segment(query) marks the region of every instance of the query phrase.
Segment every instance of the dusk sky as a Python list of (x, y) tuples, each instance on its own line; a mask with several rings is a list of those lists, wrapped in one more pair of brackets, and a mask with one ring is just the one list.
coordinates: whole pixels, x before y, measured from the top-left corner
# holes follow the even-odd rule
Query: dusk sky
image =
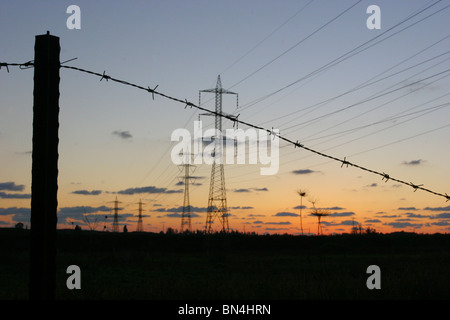
[[(214, 88), (219, 74), (224, 88), (239, 94), (238, 108), (235, 96), (223, 95), (223, 112), (235, 115), (241, 120), (269, 129), (278, 129), (281, 135), (323, 153), (443, 194), (450, 193), (450, 108), (449, 1), (401, 0), (350, 0), (142, 1), (5, 1), (0, 3), (0, 62), (21, 63), (33, 60), (35, 35), (49, 33), (60, 38), (60, 62), (78, 58), (64, 65), (82, 68), (140, 85), (183, 100), (198, 104), (200, 90)], [(171, 159), (171, 150), (176, 144), (170, 137), (176, 129), (184, 128), (192, 132), (201, 111), (147, 92), (74, 70), (61, 68), (60, 96), (58, 228), (88, 227), (82, 219), (85, 211), (92, 222), (98, 216), (98, 231), (111, 226), (113, 201), (118, 197), (122, 227), (125, 223), (130, 231), (136, 230), (139, 200), (144, 203), (144, 231), (158, 232), (169, 227), (180, 229), (184, 187), (180, 182), (183, 172)], [(316, 206), (331, 212), (322, 222), (324, 234), (350, 232), (353, 223), (382, 232), (405, 231), (423, 233), (448, 232), (450, 228), (450, 203), (443, 197), (392, 181), (383, 182), (382, 177), (315, 154), (280, 141), (278, 173), (274, 175), (260, 175), (261, 164), (224, 164), (230, 229), (258, 233), (300, 233), (298, 188), (307, 191), (302, 212), (304, 234), (316, 234), (318, 220), (310, 215), (313, 198)], [(33, 70), (10, 66), (0, 71), (0, 227), (13, 227), (18, 221), (28, 225), (30, 220), (33, 87)], [(211, 166), (199, 163), (195, 168), (190, 193), (193, 229), (204, 230)], [(69, 5), (76, 5), (81, 9), (80, 29), (68, 29), (66, 22), (71, 15), (65, 11)], [(365, 11), (372, 5), (380, 7), (380, 29), (369, 29), (366, 23), (371, 14)], [(214, 110), (214, 94), (202, 93), (202, 107)], [(201, 116), (204, 130), (213, 127), (213, 117)], [(223, 119), (223, 128), (233, 128), (233, 122)]]

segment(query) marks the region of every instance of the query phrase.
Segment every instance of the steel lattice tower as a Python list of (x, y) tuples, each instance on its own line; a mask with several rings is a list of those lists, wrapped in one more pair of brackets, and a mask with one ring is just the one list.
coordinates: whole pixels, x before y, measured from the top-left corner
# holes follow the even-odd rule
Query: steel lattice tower
[(236, 93), (223, 89), (221, 83), (220, 74), (217, 79), (216, 88), (212, 89), (202, 90), (199, 92), (204, 92), (215, 93), (215, 125), (216, 133), (214, 137), (214, 159), (212, 164), (210, 186), (208, 201), (207, 214), (205, 229), (205, 233), (211, 233), (212, 225), (215, 219), (218, 218), (222, 226), (222, 231), (226, 233), (229, 229), (228, 218), (229, 213), (227, 205), (225, 183), (223, 160), (223, 147), (222, 124), (222, 94), (236, 94)]
[(187, 226), (187, 230), (191, 232), (191, 209), (189, 195), (189, 183), (188, 179), (189, 175), (189, 165), (185, 165), (185, 173), (184, 186), (185, 184), (184, 199), (182, 216), (181, 225), (181, 232), (185, 231), (185, 226)]
[(184, 199), (182, 216), (181, 223), (181, 233), (185, 230), (191, 231), (191, 212), (190, 199), (189, 188), (190, 180), (192, 177), (190, 175), (190, 168), (193, 166), (188, 163), (186, 163), (182, 165), (184, 168), (184, 172), (183, 181), (185, 189), (184, 192)]
[(113, 226), (112, 231), (115, 232), (119, 232), (118, 219), (118, 209), (119, 211), (118, 204), (117, 196), (114, 202), (114, 215)]
[(140, 199), (139, 205), (139, 209), (138, 220), (137, 227), (136, 231), (139, 232), (143, 232), (143, 228), (142, 211), (142, 202)]

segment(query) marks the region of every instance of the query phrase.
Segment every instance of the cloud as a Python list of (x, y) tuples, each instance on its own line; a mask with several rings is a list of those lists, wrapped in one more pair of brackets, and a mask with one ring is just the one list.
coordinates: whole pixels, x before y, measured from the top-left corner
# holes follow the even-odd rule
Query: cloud
[(130, 195), (137, 194), (145, 193), (156, 194), (163, 193), (167, 194), (176, 193), (183, 193), (183, 190), (167, 190), (167, 188), (158, 188), (154, 186), (149, 186), (145, 187), (135, 188), (130, 188), (123, 190), (118, 191), (117, 193), (120, 194)]
[(300, 169), (298, 170), (293, 170), (292, 173), (298, 175), (305, 175), (315, 173), (318, 171), (314, 171), (309, 169)]
[(258, 216), (258, 218), (261, 217), (265, 217), (265, 215), (259, 214), (249, 214), (247, 217), (247, 219), (251, 219), (249, 220), (256, 219)]
[[(65, 223), (75, 222), (79, 223), (84, 224), (84, 220), (85, 214), (89, 220), (94, 219), (92, 218), (106, 217), (107, 221), (110, 222), (112, 221), (111, 217), (114, 215), (111, 212), (111, 208), (104, 206), (95, 207), (87, 206), (76, 206), (72, 207), (64, 207), (59, 209), (57, 214), (58, 218), (58, 223), (67, 222)], [(128, 218), (136, 216), (134, 214), (128, 213), (119, 213), (118, 217), (118, 221), (124, 221)], [(119, 210), (123, 210), (123, 208), (119, 208)], [(106, 211), (109, 214), (105, 214)], [(98, 214), (102, 212), (104, 214)]]
[(31, 199), (31, 194), (12, 194), (1, 192), (0, 193), (0, 198), (5, 199)]
[[(177, 218), (181, 218), (182, 216), (182, 214), (180, 213), (171, 213), (167, 214), (161, 217)], [(199, 217), (201, 216), (195, 213), (191, 213), (190, 216), (192, 218)]]
[(414, 211), (419, 209), (416, 208), (414, 207), (400, 207), (396, 210)]
[(301, 206), (296, 206), (292, 208), (294, 209), (307, 209), (307, 207), (303, 205)]
[(405, 213), (407, 217), (412, 218), (430, 218), (430, 216), (418, 214), (410, 213)]
[(369, 223), (381, 223), (381, 220), (377, 219), (370, 219), (372, 220), (367, 220), (364, 222)]
[(379, 217), (384, 218), (397, 218), (400, 216), (398, 215), (394, 215), (384, 214)]
[(15, 222), (30, 223), (31, 213), (31, 208), (30, 210), (27, 214), (27, 212), (22, 212), (14, 214), (14, 215), (12, 218), (13, 221)]
[(31, 209), (29, 208), (23, 208), (11, 207), (9, 208), (0, 208), (0, 215), (4, 215), (21, 214), (26, 214), (30, 215), (31, 213)]
[(252, 188), (252, 190), (257, 191), (268, 191), (268, 188), (264, 187), (262, 188)]
[[(190, 182), (189, 185), (194, 186), (199, 186), (203, 185), (202, 183), (192, 182)], [(182, 181), (177, 182), (175, 185), (178, 186), (184, 186), (184, 182)]]
[(446, 206), (448, 207), (428, 207), (424, 208), (424, 210), (433, 211), (450, 211), (450, 206)]
[[(59, 209), (57, 213), (58, 223), (65, 222), (70, 222), (76, 220), (83, 221), (85, 213), (90, 217), (98, 217), (98, 214), (93, 214), (100, 212), (111, 212), (111, 208), (104, 206), (97, 207), (83, 206), (77, 206), (73, 207), (64, 207)], [(23, 208), (11, 207), (9, 208), (0, 208), (0, 215), (13, 215), (12, 219), (14, 222), (18, 222), (29, 223), (31, 216), (31, 208)], [(129, 217), (133, 217), (133, 214), (129, 214), (125, 213), (119, 215), (119, 220), (122, 221), (126, 220)]]
[(135, 217), (135, 215), (130, 213), (121, 213), (123, 214), (119, 214), (119, 221), (123, 220), (127, 220), (126, 219), (131, 217)]
[(25, 187), (24, 185), (16, 185), (15, 182), (2, 182), (4, 183), (0, 183), (0, 190), (9, 191), (23, 191)]
[[(72, 207), (63, 207), (58, 210), (58, 216), (64, 217), (75, 216), (82, 217), (86, 212), (86, 214), (90, 214), (100, 212), (111, 212), (112, 208), (104, 206), (95, 207), (87, 206), (76, 206)], [(121, 209), (123, 208), (118, 208)]]
[(424, 163), (425, 161), (421, 159), (417, 159), (419, 160), (405, 161), (402, 162), (403, 165), (414, 166), (420, 165)]
[(235, 207), (230, 207), (230, 209), (239, 210), (243, 210), (254, 209), (254, 207), (250, 206), (233, 206)]
[(442, 213), (437, 215), (431, 218), (435, 219), (450, 219), (450, 213)]
[(335, 207), (331, 207), (321, 208), (318, 209), (327, 210), (344, 210), (345, 208), (340, 207), (336, 206)]
[(191, 179), (197, 179), (202, 180), (200, 179), (205, 179), (208, 177), (204, 176), (190, 176)]
[[(183, 211), (184, 206), (178, 206), (180, 207), (164, 208), (159, 208), (153, 211), (162, 212), (167, 212), (182, 213)], [(192, 213), (193, 212), (207, 212), (207, 207), (201, 207), (189, 206)]]
[(299, 216), (299, 214), (288, 212), (279, 212), (274, 215), (275, 216), (287, 217), (288, 216), (295, 217)]
[(292, 223), (288, 221), (283, 221), (285, 222), (267, 222), (263, 224), (270, 225), (289, 225)]
[(73, 194), (86, 195), (98, 195), (102, 193), (102, 191), (100, 190), (94, 190), (90, 191), (86, 190), (77, 190), (72, 192)]
[(369, 185), (364, 186), (367, 187), (372, 187), (370, 188), (375, 187), (379, 186), (378, 185), (377, 183), (373, 183)]
[(262, 188), (246, 188), (234, 189), (233, 192), (240, 193), (244, 193), (256, 191), (256, 192), (263, 191), (268, 191), (268, 188), (264, 187)]
[(416, 228), (420, 228), (424, 225), (422, 224), (413, 224), (409, 222), (393, 222), (385, 224), (397, 229), (402, 228), (406, 228), (411, 227)]
[(129, 131), (125, 131), (115, 130), (117, 131), (113, 131), (112, 134), (117, 136), (123, 139), (128, 139), (132, 138), (132, 136)]
[(258, 220), (256, 221), (254, 221), (253, 224), (262, 224), (265, 222)]
[(331, 214), (328, 216), (339, 217), (344, 217), (356, 215), (355, 214), (354, 212), (335, 212)]
[(13, 215), (12, 220), (15, 222), (29, 223), (30, 222), (31, 214), (31, 209), (29, 208), (24, 208), (10, 207), (8, 208), (0, 208), (0, 216), (5, 215)]
[[(190, 176), (190, 180), (191, 179), (189, 184), (192, 185), (197, 186), (201, 186), (202, 184), (203, 183), (194, 182), (197, 180), (201, 180), (206, 179), (206, 176)], [(180, 186), (184, 185), (184, 181), (180, 181), (175, 184), (175, 185)]]
[(321, 221), (321, 224), (328, 226), (340, 226), (338, 225), (344, 226), (348, 226), (357, 225), (358, 223), (357, 221), (349, 220), (345, 220), (340, 222), (335, 222)]
[(233, 192), (240, 193), (247, 192), (251, 192), (250, 189), (246, 189), (243, 188), (239, 189), (234, 189)]
[(450, 224), (450, 222), (446, 221), (441, 221), (439, 222), (431, 223), (431, 225), (442, 226), (449, 226)]

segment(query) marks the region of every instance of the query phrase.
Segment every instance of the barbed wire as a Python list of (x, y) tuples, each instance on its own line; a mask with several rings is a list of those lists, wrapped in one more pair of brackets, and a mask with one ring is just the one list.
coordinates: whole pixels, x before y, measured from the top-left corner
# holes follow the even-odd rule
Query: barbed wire
[(6, 63), (0, 62), (0, 71), (2, 67), (6, 67), (8, 74), (9, 72), (9, 66), (18, 66), (21, 70), (26, 69), (34, 67), (34, 61), (32, 60), (29, 61), (24, 63)]
[[(241, 124), (259, 130), (265, 131), (270, 135), (276, 136), (280, 139), (294, 146), (294, 148), (299, 148), (310, 152), (325, 158), (341, 163), (341, 168), (350, 166), (380, 176), (384, 182), (388, 182), (389, 180), (412, 187), (414, 191), (421, 190), (437, 196), (445, 198), (446, 202), (450, 200), (450, 196), (446, 193), (439, 193), (424, 187), (423, 184), (417, 184), (392, 177), (388, 174), (384, 172), (380, 172), (349, 161), (345, 158), (341, 159), (310, 148), (300, 143), (298, 140), (294, 141), (280, 134), (277, 130), (265, 128), (239, 119), (239, 113), (238, 116), (221, 113), (202, 107), (191, 102), (186, 99), (182, 99), (170, 96), (161, 92), (157, 91), (158, 85), (152, 88), (139, 85), (123, 80), (112, 77), (106, 74), (106, 70), (100, 73), (72, 66), (66, 66), (61, 64), (60, 68), (70, 69), (100, 77), (100, 81), (105, 80), (108, 82), (109, 80), (145, 91), (152, 94), (152, 100), (157, 95), (175, 102), (180, 103), (185, 105), (185, 109), (188, 107), (197, 109), (229, 120), (236, 124)], [(29, 61), (24, 63), (0, 63), (0, 67), (6, 67), (9, 72), (8, 66), (18, 66), (22, 69), (33, 67), (34, 65), (33, 61)]]

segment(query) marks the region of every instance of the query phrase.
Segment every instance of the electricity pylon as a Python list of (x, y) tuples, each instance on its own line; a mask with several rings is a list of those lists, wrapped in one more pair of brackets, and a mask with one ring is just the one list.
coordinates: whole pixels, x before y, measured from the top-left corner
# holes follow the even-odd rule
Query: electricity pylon
[(140, 199), (139, 205), (139, 209), (138, 220), (137, 227), (136, 231), (139, 232), (143, 232), (143, 228), (142, 211), (142, 202)]
[(216, 88), (212, 89), (202, 90), (199, 92), (215, 93), (215, 125), (214, 148), (214, 156), (212, 164), (210, 186), (208, 201), (207, 214), (205, 229), (205, 233), (211, 233), (212, 225), (215, 219), (218, 218), (222, 226), (222, 231), (226, 233), (229, 229), (228, 218), (229, 214), (227, 204), (224, 173), (223, 156), (222, 116), (222, 94), (238, 94), (222, 88), (220, 74), (217, 79)]
[(190, 231), (192, 230), (191, 223), (191, 214), (192, 212), (190, 204), (190, 198), (189, 189), (190, 179), (195, 178), (190, 175), (190, 169), (195, 166), (191, 165), (190, 160), (191, 154), (185, 154), (185, 160), (183, 164), (179, 166), (184, 167), (184, 176), (182, 176), (183, 182), (185, 188), (184, 193), (184, 198), (183, 209), (181, 219), (181, 232), (186, 230)]
[(119, 210), (118, 206), (119, 200), (118, 202), (117, 196), (114, 202), (114, 217), (112, 231), (115, 232), (119, 232), (118, 219), (118, 210)]
[(318, 224), (317, 235), (319, 235), (323, 234), (321, 223), (321, 219), (322, 217), (330, 215), (330, 213), (324, 210), (316, 209), (315, 208), (311, 214), (311, 215), (316, 216), (318, 219)]

